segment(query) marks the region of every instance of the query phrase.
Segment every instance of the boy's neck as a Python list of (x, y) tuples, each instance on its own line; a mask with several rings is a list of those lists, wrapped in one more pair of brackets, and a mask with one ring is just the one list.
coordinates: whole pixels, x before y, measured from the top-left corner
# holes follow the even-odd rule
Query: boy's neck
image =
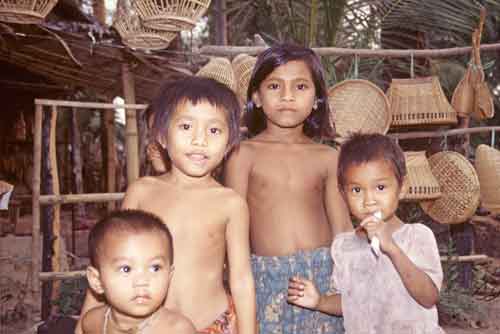
[(204, 176), (196, 177), (189, 176), (179, 171), (174, 168), (173, 167), (170, 171), (158, 177), (162, 180), (176, 186), (188, 188), (194, 188), (212, 186), (217, 183), (212, 175), (208, 174)]

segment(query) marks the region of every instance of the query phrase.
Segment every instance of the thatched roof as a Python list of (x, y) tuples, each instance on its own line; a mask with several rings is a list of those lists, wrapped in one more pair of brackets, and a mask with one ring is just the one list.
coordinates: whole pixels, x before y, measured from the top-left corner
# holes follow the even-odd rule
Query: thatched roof
[(45, 92), (84, 90), (91, 92), (97, 96), (109, 100), (118, 95), (122, 95), (122, 64), (129, 63), (135, 76), (136, 102), (140, 103), (149, 101), (163, 79), (173, 76), (192, 73), (184, 58), (180, 53), (164, 51), (160, 53), (150, 54), (132, 50), (124, 46), (115, 30), (100, 24), (91, 16), (84, 14), (72, 0), (60, 0), (42, 25), (25, 25), (0, 23), (0, 88), (36, 90), (41, 98)]

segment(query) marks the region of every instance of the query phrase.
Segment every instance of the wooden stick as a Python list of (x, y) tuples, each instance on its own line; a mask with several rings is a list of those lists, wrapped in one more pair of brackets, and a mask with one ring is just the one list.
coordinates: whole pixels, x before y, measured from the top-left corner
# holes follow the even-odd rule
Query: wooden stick
[(479, 254), (477, 255), (457, 256), (441, 256), (441, 261), (446, 262), (484, 262), (489, 260), (488, 256), (483, 254)]
[(40, 270), (40, 264), (41, 260), (40, 256), (40, 206), (39, 202), (40, 196), (41, 170), (42, 123), (43, 111), (41, 105), (36, 105), (35, 108), (34, 133), (34, 139), (33, 160), (34, 166), (32, 192), (32, 232), (31, 255), (31, 270), (32, 274), (31, 289), (37, 294), (40, 290), (40, 283), (38, 279), (38, 274)]
[(454, 129), (438, 131), (419, 131), (404, 133), (389, 133), (388, 136), (397, 139), (406, 139), (429, 138), (460, 135), (475, 133), (489, 132), (494, 131), (500, 131), (500, 126), (488, 126), (484, 127), (478, 127), (468, 128)]
[(86, 272), (85, 270), (81, 270), (79, 271), (57, 272), (40, 272), (38, 276), (37, 275), (37, 280), (44, 281), (64, 280), (65, 279), (76, 279), (81, 278), (86, 276)]
[[(101, 103), (89, 102), (67, 101), (60, 100), (40, 99), (35, 99), (35, 104), (38, 105), (52, 106), (54, 105), (56, 106), (73, 107), (91, 109), (112, 109), (121, 108), (128, 109), (143, 110), (147, 108), (148, 104), (123, 104)], [(61, 109), (64, 110), (70, 110), (68, 109)]]
[(125, 193), (94, 193), (90, 194), (81, 194), (59, 195), (43, 195), (39, 196), (39, 201), (41, 205), (50, 205), (58, 203), (64, 204), (65, 203), (87, 203), (92, 202), (96, 203), (99, 202), (118, 201), (123, 199)]
[[(137, 115), (136, 111), (126, 107), (125, 141), (127, 177), (127, 181), (129, 185), (139, 177), (139, 163), (138, 159), (139, 155), (138, 150), (138, 138)], [(129, 64), (122, 64), (122, 78), (124, 98), (126, 103), (131, 104), (135, 104), (135, 81), (133, 72), (132, 72)]]
[[(441, 49), (407, 49), (403, 50), (395, 49), (358, 49), (327, 47), (320, 47), (318, 48), (311, 48), (320, 56), (349, 56), (356, 55), (360, 57), (375, 57), (398, 58), (410, 57), (412, 55), (417, 58), (427, 57), (432, 58), (438, 58), (456, 55), (467, 54), (471, 52), (472, 47), (461, 47)], [(203, 55), (224, 56), (235, 56), (239, 54), (244, 53), (251, 55), (257, 55), (266, 49), (266, 47), (238, 46), (227, 46), (207, 45), (200, 48), (199, 53)], [(483, 44), (480, 51), (495, 51), (500, 50), (500, 43)]]

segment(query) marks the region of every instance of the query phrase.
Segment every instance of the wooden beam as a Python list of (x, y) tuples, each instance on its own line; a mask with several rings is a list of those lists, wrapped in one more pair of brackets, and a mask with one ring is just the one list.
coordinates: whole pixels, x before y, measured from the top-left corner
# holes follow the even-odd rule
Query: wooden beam
[(32, 274), (31, 287), (32, 291), (37, 295), (40, 291), (40, 283), (38, 279), (38, 275), (40, 271), (41, 264), (40, 249), (40, 206), (39, 202), (40, 196), (41, 172), (42, 131), (42, 124), (43, 110), (41, 105), (36, 105), (35, 108), (34, 133), (33, 144), (34, 142), (33, 155), (33, 161), (34, 165), (32, 191), (32, 218), (33, 220), (32, 225), (31, 262), (31, 270)]
[(453, 129), (437, 131), (418, 131), (403, 133), (388, 133), (388, 136), (400, 140), (408, 139), (427, 138), (432, 138), (450, 136), (464, 135), (467, 134), (488, 132), (495, 131), (500, 131), (500, 126), (487, 126), (483, 127), (463, 128), (457, 129)]
[[(139, 177), (138, 144), (138, 135), (137, 116), (137, 111), (126, 107), (126, 119), (125, 140), (127, 167), (127, 181), (129, 185)], [(135, 80), (129, 64), (127, 63), (122, 64), (122, 77), (124, 97), (126, 104), (135, 104)]]
[(37, 275), (37, 280), (44, 281), (64, 280), (67, 279), (77, 279), (81, 278), (86, 277), (86, 272), (85, 270), (81, 270), (79, 271), (57, 272), (40, 272), (38, 276)]
[[(330, 47), (320, 47), (318, 48), (311, 48), (320, 56), (351, 56), (356, 55), (360, 57), (374, 57), (397, 58), (402, 58), (414, 56), (416, 58), (424, 57), (435, 58), (439, 58), (470, 53), (473, 47), (461, 47), (442, 49), (406, 49), (402, 50), (396, 49), (357, 49)], [(268, 48), (265, 47), (239, 46), (227, 46), (207, 45), (201, 47), (199, 54), (217, 56), (235, 56), (239, 54), (244, 53), (251, 55), (257, 55)], [(500, 50), (500, 43), (486, 44), (481, 45), (481, 52), (487, 52)]]
[(90, 194), (81, 194), (59, 195), (43, 195), (39, 196), (40, 205), (50, 205), (58, 203), (64, 204), (65, 203), (93, 203), (113, 201), (119, 201), (123, 199), (125, 193), (92, 193)]
[[(90, 109), (112, 109), (121, 108), (139, 110), (147, 109), (148, 105), (146, 104), (124, 104), (102, 103), (90, 102), (68, 101), (61, 100), (41, 99), (35, 99), (35, 105), (54, 106), (73, 107), (80, 108), (84, 108), (81, 110)], [(64, 111), (70, 111), (70, 109), (61, 109)]]

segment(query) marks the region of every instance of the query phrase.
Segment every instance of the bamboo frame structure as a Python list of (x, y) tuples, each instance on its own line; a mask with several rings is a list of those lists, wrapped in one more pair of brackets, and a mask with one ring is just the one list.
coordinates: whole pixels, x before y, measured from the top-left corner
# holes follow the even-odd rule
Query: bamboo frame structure
[[(55, 194), (51, 195), (40, 195), (41, 175), (42, 147), (42, 123), (44, 107), (50, 107), (54, 114), (51, 125), (50, 143), (56, 143), (56, 116), (58, 112), (72, 109), (59, 107), (67, 107), (78, 108), (82, 111), (94, 111), (94, 109), (106, 110), (118, 108), (125, 108), (133, 111), (146, 109), (148, 105), (142, 104), (118, 104), (86, 102), (65, 101), (41, 99), (35, 99), (35, 113), (33, 149), (33, 161), (34, 165), (32, 207), (32, 215), (33, 219), (32, 230), (31, 267), (32, 275), (31, 288), (33, 293), (38, 294), (40, 291), (40, 282), (44, 280), (50, 280), (54, 277), (59, 277), (60, 273), (56, 272), (41, 272), (41, 257), (39, 253), (41, 241), (40, 232), (40, 209), (41, 205), (56, 205), (56, 207), (63, 203), (102, 202), (117, 201), (123, 198), (123, 193), (68, 194), (69, 195), (60, 195), (57, 174), (58, 168), (55, 150), (55, 144), (51, 145), (49, 154), (52, 168), (54, 172), (54, 184)], [(54, 234), (59, 236), (61, 227), (60, 222), (54, 224)], [(53, 259), (53, 263), (59, 263), (57, 246), (55, 254)], [(135, 118), (127, 118), (127, 122), (137, 121)], [(126, 146), (127, 151), (130, 148)]]

